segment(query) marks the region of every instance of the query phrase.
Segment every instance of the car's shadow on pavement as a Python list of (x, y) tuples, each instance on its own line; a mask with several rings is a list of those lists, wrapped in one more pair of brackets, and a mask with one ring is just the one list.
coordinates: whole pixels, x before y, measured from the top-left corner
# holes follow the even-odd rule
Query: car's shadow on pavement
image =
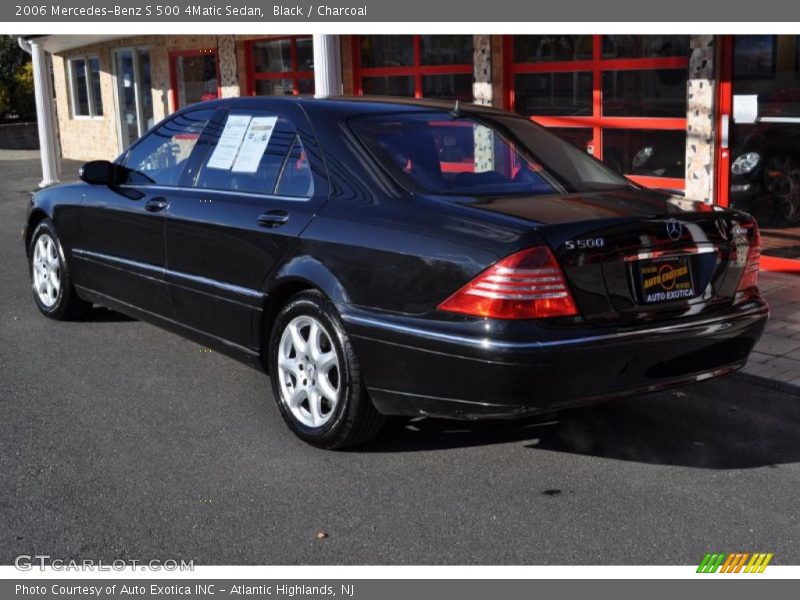
[(407, 452), (511, 443), (520, 443), (534, 451), (561, 452), (643, 463), (717, 469), (751, 468), (800, 462), (800, 395), (772, 390), (743, 382), (736, 377), (703, 384), (675, 392), (665, 392), (521, 420), (468, 422), (431, 419), (393, 419), (376, 439), (358, 450), (370, 452)]

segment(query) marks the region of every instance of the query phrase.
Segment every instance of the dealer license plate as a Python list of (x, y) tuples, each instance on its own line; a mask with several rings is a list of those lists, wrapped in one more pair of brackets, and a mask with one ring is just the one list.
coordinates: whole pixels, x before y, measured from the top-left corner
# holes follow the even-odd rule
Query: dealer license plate
[(697, 295), (693, 281), (689, 257), (674, 257), (640, 262), (639, 267), (639, 276), (641, 299), (644, 304), (653, 304), (691, 298)]

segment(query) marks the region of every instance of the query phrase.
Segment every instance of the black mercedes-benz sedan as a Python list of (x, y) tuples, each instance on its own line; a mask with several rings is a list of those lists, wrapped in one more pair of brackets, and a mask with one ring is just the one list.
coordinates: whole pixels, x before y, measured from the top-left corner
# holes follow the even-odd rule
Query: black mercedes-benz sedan
[(751, 216), (642, 189), (525, 118), (482, 106), (381, 98), (237, 98), (192, 105), (166, 118), (113, 162), (95, 161), (83, 165), (80, 182), (46, 189), (33, 197), (25, 233), (35, 303), (43, 314), (54, 319), (77, 318), (95, 303), (165, 327), (268, 371), (274, 396), (289, 427), (302, 439), (325, 448), (347, 447), (374, 436), (388, 415), (423, 415), (461, 419), (517, 417), (694, 382), (732, 372), (744, 365), (765, 324), (769, 309), (757, 289), (760, 248), (758, 227)]

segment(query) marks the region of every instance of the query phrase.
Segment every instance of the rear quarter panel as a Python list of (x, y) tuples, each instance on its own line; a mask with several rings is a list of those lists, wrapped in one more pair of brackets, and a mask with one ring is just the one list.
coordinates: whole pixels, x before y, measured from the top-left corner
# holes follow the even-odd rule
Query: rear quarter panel
[(423, 314), (430, 311), (481, 271), (503, 256), (526, 244), (531, 243), (531, 234), (518, 227), (506, 226), (460, 215), (430, 200), (409, 196), (373, 202), (330, 201), (306, 230), (294, 251), (294, 255), (309, 255), (317, 258), (341, 285), (346, 302), (363, 307), (409, 314)]

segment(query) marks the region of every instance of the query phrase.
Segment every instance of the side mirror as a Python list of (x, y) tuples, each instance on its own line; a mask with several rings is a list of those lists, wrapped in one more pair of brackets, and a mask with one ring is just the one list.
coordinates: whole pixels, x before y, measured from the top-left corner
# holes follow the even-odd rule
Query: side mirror
[(118, 165), (105, 160), (95, 160), (83, 164), (79, 170), (79, 178), (88, 184), (109, 185), (113, 185), (119, 182), (120, 178), (120, 169)]

